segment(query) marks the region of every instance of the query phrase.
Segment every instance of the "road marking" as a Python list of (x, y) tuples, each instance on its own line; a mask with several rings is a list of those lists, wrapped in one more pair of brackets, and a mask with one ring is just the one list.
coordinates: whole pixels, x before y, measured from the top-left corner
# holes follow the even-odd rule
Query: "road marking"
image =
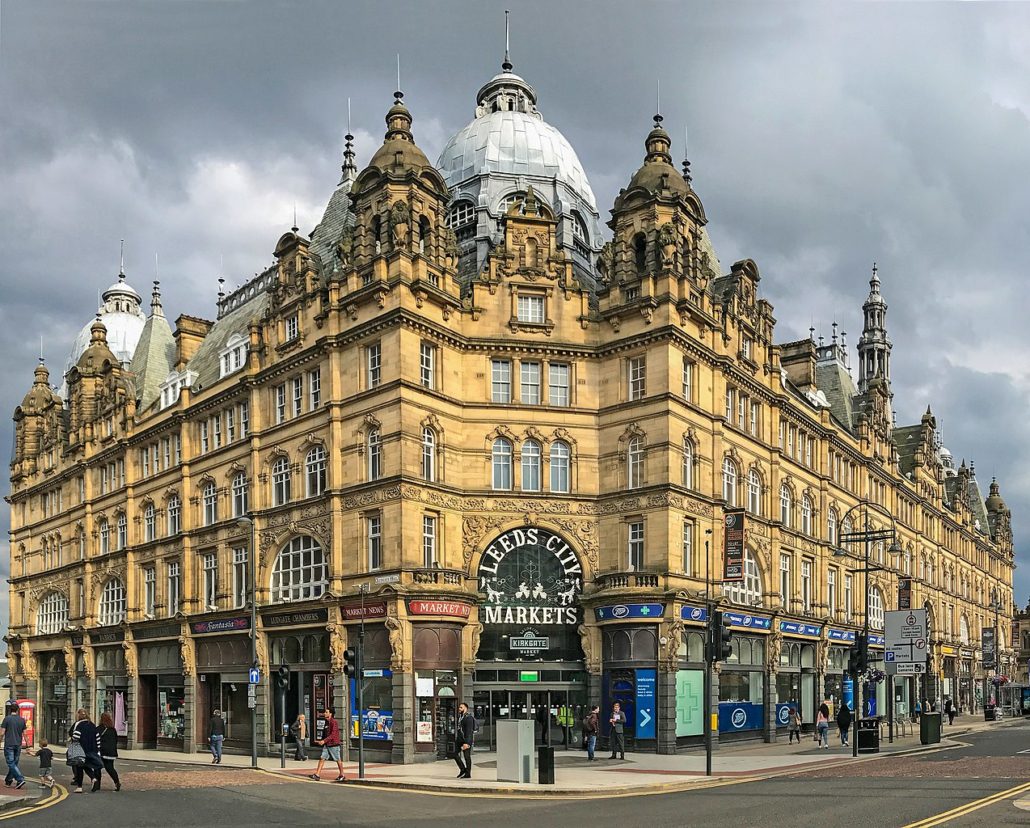
[(1018, 751), (1016, 755), (1026, 754), (1030, 754), (1030, 748), (1026, 750)]
[(1030, 783), (1025, 783), (1018, 786), (1002, 791), (953, 809), (904, 826), (904, 828), (931, 828), (945, 823), (1006, 799), (1030, 790)]
[(68, 795), (68, 791), (61, 785), (55, 784), (46, 798), (27, 806), (22, 807), (0, 813), (0, 821), (7, 820), (27, 815), (52, 806), (64, 800)]

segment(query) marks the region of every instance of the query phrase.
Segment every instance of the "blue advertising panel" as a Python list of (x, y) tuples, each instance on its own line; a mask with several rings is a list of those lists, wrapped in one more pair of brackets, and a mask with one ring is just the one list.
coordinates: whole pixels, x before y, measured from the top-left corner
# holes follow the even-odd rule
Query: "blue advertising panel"
[(866, 684), (865, 688), (866, 714), (866, 718), (873, 718), (877, 716), (877, 709), (876, 690), (874, 684)]
[(853, 643), (857, 634), (853, 631), (830, 628), (828, 631), (828, 637), (830, 641), (836, 642)]
[(684, 605), (681, 609), (681, 619), (690, 622), (703, 623), (708, 620), (708, 613), (706, 608), (694, 606)]
[(636, 726), (635, 735), (637, 739), (656, 739), (656, 669), (636, 669)]
[(789, 715), (791, 707), (797, 708), (799, 706), (794, 702), (789, 702), (785, 703), (777, 703), (776, 708), (776, 723), (777, 727), (786, 728), (789, 723)]
[(885, 639), (883, 635), (869, 633), (869, 646), (884, 647), (885, 643)]
[[(360, 725), (364, 740), (392, 740), (393, 718), (392, 710), (385, 710), (378, 707), (366, 707), (360, 718)], [(359, 734), (359, 718), (357, 704), (355, 679), (350, 678), (350, 706), (351, 738), (357, 738)], [(365, 679), (384, 678), (389, 678), (393, 675), (391, 670), (364, 670)]]
[(854, 680), (849, 676), (845, 676), (842, 685), (843, 702), (849, 709), (853, 711), (855, 710), (854, 694)]
[(635, 603), (633, 604), (622, 604), (602, 606), (595, 608), (595, 616), (597, 621), (648, 618), (661, 618), (664, 614), (664, 604), (658, 603)]
[(724, 612), (723, 617), (728, 620), (733, 627), (737, 627), (766, 630), (769, 630), (771, 626), (771, 618), (767, 617), (731, 612)]
[(764, 722), (764, 705), (745, 702), (720, 702), (719, 706), (718, 719), (719, 732), (737, 732), (761, 729)]
[(796, 621), (789, 621), (785, 620), (780, 622), (779, 629), (783, 633), (799, 636), (812, 637), (819, 637), (821, 634), (821, 627)]

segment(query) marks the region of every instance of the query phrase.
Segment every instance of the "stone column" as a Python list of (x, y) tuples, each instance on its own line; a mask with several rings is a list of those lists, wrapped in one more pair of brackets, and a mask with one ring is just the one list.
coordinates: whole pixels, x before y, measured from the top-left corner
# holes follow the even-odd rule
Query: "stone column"
[(406, 764), (415, 762), (414, 722), (417, 714), (414, 695), (414, 675), (409, 672), (394, 672), (392, 680), (393, 704), (393, 735), (391, 763)]
[(677, 711), (676, 680), (676, 666), (672, 665), (672, 669), (659, 669), (657, 676), (657, 685), (656, 690), (657, 700), (657, 753), (662, 754), (675, 754), (677, 749), (676, 731)]

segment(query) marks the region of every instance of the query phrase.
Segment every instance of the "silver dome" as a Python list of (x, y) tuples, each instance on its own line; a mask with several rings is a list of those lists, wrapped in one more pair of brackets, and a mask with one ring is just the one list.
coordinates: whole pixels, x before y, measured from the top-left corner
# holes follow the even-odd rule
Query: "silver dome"
[[(141, 296), (125, 280), (124, 274), (120, 274), (118, 281), (110, 286), (102, 295), (102, 303), (97, 312), (106, 329), (106, 338), (110, 349), (123, 365), (131, 361), (146, 322), (146, 316), (141, 307)], [(91, 342), (91, 329), (96, 319), (89, 320), (81, 329), (74, 341), (65, 368), (65, 373), (77, 364), (79, 359)], [(62, 386), (62, 396), (67, 397), (65, 386)]]

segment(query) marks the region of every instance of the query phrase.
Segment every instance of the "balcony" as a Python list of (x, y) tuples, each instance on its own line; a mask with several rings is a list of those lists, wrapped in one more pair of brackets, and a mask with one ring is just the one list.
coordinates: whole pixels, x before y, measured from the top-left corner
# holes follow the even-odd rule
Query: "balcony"
[(436, 585), (460, 587), (464, 584), (465, 575), (464, 571), (438, 568), (412, 570), (412, 579), (414, 583), (422, 585)]
[(598, 590), (631, 588), (654, 589), (659, 588), (659, 574), (651, 572), (632, 571), (628, 572), (614, 572), (599, 574), (595, 579)]

